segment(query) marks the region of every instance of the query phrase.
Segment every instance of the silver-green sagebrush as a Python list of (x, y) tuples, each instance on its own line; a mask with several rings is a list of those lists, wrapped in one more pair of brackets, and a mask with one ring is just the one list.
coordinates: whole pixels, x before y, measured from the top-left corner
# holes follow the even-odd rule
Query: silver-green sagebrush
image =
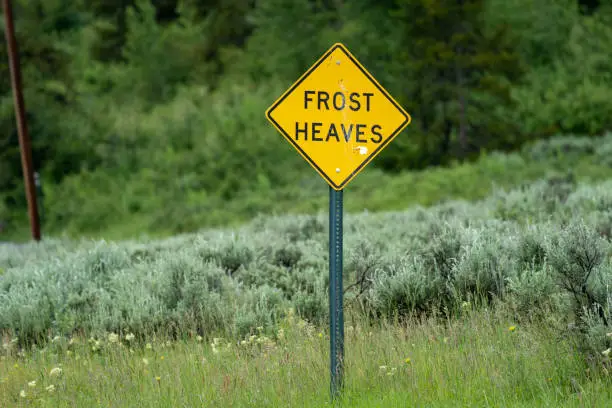
[[(405, 318), (415, 311), (425, 315), (442, 311), (452, 317), (463, 311), (463, 302), (483, 298), (488, 306), (506, 304), (519, 316), (538, 320), (542, 325), (561, 324), (560, 332), (583, 344), (589, 360), (607, 359), (603, 352), (612, 346), (612, 302), (607, 301), (612, 283), (612, 243), (609, 239), (612, 223), (608, 209), (612, 202), (612, 181), (590, 185), (556, 178), (508, 192), (500, 192), (477, 203), (451, 202), (426, 209), (421, 208), (389, 213), (347, 213), (348, 201), (344, 199), (344, 307), (345, 321), (350, 310), (361, 310), (376, 320), (384, 316)], [(181, 327), (209, 336), (218, 331), (227, 338), (246, 339), (260, 326), (271, 331), (290, 307), (316, 325), (328, 328), (328, 213), (315, 216), (291, 216), (260, 218), (236, 230), (207, 230), (160, 240), (145, 239), (120, 242), (88, 240), (47, 239), (41, 244), (0, 246), (0, 331), (15, 335), (22, 347), (32, 341), (43, 342), (51, 336), (80, 332), (92, 335), (119, 328), (143, 336), (150, 331)], [(348, 342), (343, 399), (352, 391), (355, 376), (362, 375), (353, 369), (360, 357)], [(330, 360), (326, 351), (326, 363), (319, 368), (319, 376), (327, 378)], [(581, 330), (567, 330), (567, 323), (580, 324)], [(583, 270), (582, 259), (594, 260)], [(586, 308), (576, 308), (578, 304), (592, 305)]]

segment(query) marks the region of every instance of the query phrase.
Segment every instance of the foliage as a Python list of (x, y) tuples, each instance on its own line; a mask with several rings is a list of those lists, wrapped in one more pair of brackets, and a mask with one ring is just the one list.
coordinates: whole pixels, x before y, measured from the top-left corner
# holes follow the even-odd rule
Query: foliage
[(423, 405), (438, 407), (465, 405), (528, 406), (532, 405), (562, 407), (607, 406), (612, 399), (609, 374), (586, 369), (582, 356), (572, 352), (571, 341), (557, 338), (553, 330), (536, 322), (517, 323), (506, 311), (474, 311), (466, 308), (462, 319), (440, 323), (429, 319), (411, 319), (401, 325), (389, 321), (376, 326), (363, 319), (348, 319), (345, 332), (345, 380), (341, 399), (332, 403), (329, 397), (329, 330), (315, 326), (288, 311), (276, 330), (268, 330), (260, 327), (248, 336), (233, 340), (219, 336), (201, 337), (186, 331), (179, 340), (170, 339), (162, 332), (142, 337), (129, 333), (108, 332), (91, 338), (81, 335), (53, 337), (49, 343), (34, 350), (20, 348), (13, 338), (6, 338), (0, 351), (0, 400), (1, 406), (62, 407), (103, 405), (118, 406), (144, 405), (152, 407), (207, 405), (241, 407), (261, 406), (372, 407), (394, 406), (413, 407)]
[[(261, 214), (313, 214), (327, 210), (325, 182), (297, 155), (289, 155), (286, 162), (275, 161), (271, 152), (265, 148), (277, 135), (270, 131), (240, 157), (233, 155), (226, 146), (241, 145), (240, 140), (229, 140), (220, 145), (194, 138), (192, 142), (198, 152), (210, 150), (212, 160), (201, 161), (195, 156), (189, 156), (168, 150), (152, 159), (156, 162), (172, 162), (168, 167), (147, 165), (147, 169), (122, 179), (118, 173), (112, 179), (105, 170), (91, 171), (69, 177), (59, 186), (43, 184), (43, 233), (46, 237), (61, 236), (121, 239), (137, 236), (162, 236), (197, 230), (204, 227), (236, 226)], [(475, 200), (484, 198), (497, 188), (514, 188), (541, 178), (549, 178), (548, 184), (562, 197), (568, 184), (605, 179), (611, 176), (610, 156), (606, 152), (612, 149), (608, 134), (597, 138), (569, 136), (546, 139), (532, 146), (527, 144), (522, 152), (507, 154), (496, 152), (485, 154), (476, 162), (391, 175), (374, 168), (364, 171), (352, 183), (345, 201), (346, 209), (351, 212), (400, 210), (413, 205), (432, 205), (455, 199)], [(146, 118), (150, 126), (129, 126), (133, 134), (150, 134), (152, 126), (167, 126), (169, 136), (193, 127), (184, 125), (194, 120), (192, 113), (207, 108), (203, 99), (188, 108), (179, 103), (171, 109), (157, 110)], [(7, 210), (5, 220), (7, 227), (0, 239), (22, 240), (28, 236), (25, 228), (16, 228), (26, 221), (26, 211), (20, 211), (20, 219)], [(245, 177), (228, 170), (240, 167), (240, 159), (248, 156), (262, 172)], [(235, 88), (236, 95), (244, 95), (243, 100), (257, 100), (259, 95), (247, 95), (243, 89)], [(266, 176), (277, 167), (286, 169), (274, 179)], [(152, 156), (139, 158), (134, 146), (131, 153), (143, 163), (150, 162)], [(191, 163), (196, 163), (204, 172), (190, 170)], [(220, 178), (207, 178), (202, 173), (217, 173)], [(256, 112), (251, 112), (244, 120), (255, 118)], [(268, 154), (270, 158), (263, 161), (255, 160)], [(288, 144), (278, 148), (291, 149)], [(254, 139), (259, 133), (249, 133)], [(234, 121), (227, 125), (238, 126)], [(120, 167), (120, 162), (111, 167)]]
[(450, 158), (462, 158), (485, 149), (504, 147), (508, 143), (504, 138), (514, 139), (518, 129), (500, 113), (503, 107), (510, 111), (509, 84), (521, 77), (521, 58), (508, 38), (508, 27), (501, 25), (495, 28), (486, 26), (485, 2), (481, 0), (455, 1), (440, 0), (436, 1), (407, 0), (398, 2), (398, 10), (394, 13), (402, 24), (401, 36), (404, 47), (394, 61), (403, 67), (400, 72), (406, 83), (402, 98), (415, 120), (413, 127), (409, 150), (394, 158), (395, 163), (392, 167), (400, 169), (410, 167), (409, 163), (422, 167), (447, 163)]
[[(544, 68), (534, 68), (525, 79), (525, 85), (516, 87), (512, 96), (517, 102), (517, 115), (525, 118), (524, 130), (534, 135), (548, 135), (552, 133), (574, 133), (594, 135), (599, 134), (602, 129), (611, 129), (610, 117), (612, 110), (611, 91), (608, 85), (612, 79), (610, 73), (611, 65), (608, 55), (608, 44), (612, 43), (612, 30), (608, 16), (597, 15), (589, 17), (584, 17), (569, 28), (567, 43), (559, 50), (559, 57)], [(595, 37), (602, 41), (592, 41)]]
[[(612, 245), (609, 240), (610, 220), (606, 215), (611, 201), (609, 181), (593, 185), (555, 184), (554, 180), (542, 180), (527, 188), (498, 192), (476, 203), (451, 202), (424, 209), (372, 214), (347, 214), (345, 221), (346, 261), (345, 273), (345, 303), (347, 310), (373, 318), (460, 317), (468, 305), (507, 305), (521, 322), (538, 317), (564, 333), (567, 325), (574, 326), (576, 345), (596, 362), (602, 359), (601, 352), (610, 346), (610, 290)], [(18, 247), (0, 247), (0, 329), (14, 334), (23, 342), (42, 342), (49, 331), (66, 336), (79, 332), (98, 334), (107, 331), (143, 333), (158, 329), (175, 335), (189, 330), (206, 336), (214, 332), (241, 338), (261, 326), (267, 330), (277, 326), (289, 307), (311, 322), (320, 324), (327, 319), (327, 224), (324, 217), (314, 215), (261, 218), (235, 230), (212, 230), (160, 240), (143, 240), (118, 243), (84, 240), (79, 243), (55, 240)]]
[[(248, 220), (287, 196), (307, 198), (300, 211), (319, 208), (310, 198), (318, 193), (295, 193), (296, 185), (312, 186), (316, 178), (299, 171), (304, 163), (265, 120), (264, 111), (330, 44), (341, 40), (411, 114), (415, 121), (372, 164), (372, 168), (404, 172), (493, 152), (517, 149), (526, 142), (560, 133), (596, 136), (610, 129), (610, 71), (608, 53), (611, 43), (610, 7), (591, 8), (589, 13), (581, 13), (575, 0), (473, 0), (462, 2), (409, 0), (333, 2), (270, 0), (261, 1), (221, 0), (203, 2), (167, 0), (110, 1), (14, 0), (16, 29), (22, 65), (24, 89), (35, 168), (41, 175), (47, 196), (45, 232), (85, 235), (98, 231), (133, 227), (115, 234), (182, 232), (233, 220)], [(19, 150), (7, 64), (0, 64), (0, 217), (13, 237), (26, 223)], [(0, 59), (7, 60), (6, 45), (0, 41)]]

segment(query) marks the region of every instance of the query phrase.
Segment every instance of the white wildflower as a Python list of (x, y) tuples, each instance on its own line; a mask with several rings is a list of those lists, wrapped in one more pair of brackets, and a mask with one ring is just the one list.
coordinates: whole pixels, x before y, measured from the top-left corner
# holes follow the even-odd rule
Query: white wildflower
[(55, 367), (50, 371), (50, 375), (53, 376), (60, 375), (62, 373), (62, 369), (59, 367)]

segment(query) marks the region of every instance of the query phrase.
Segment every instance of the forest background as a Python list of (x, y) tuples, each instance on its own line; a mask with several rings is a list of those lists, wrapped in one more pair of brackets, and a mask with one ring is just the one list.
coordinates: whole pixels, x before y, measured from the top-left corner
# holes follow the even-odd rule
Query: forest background
[[(119, 237), (143, 234), (171, 234), (244, 221), (261, 213), (325, 211), (327, 186), (266, 120), (264, 110), (332, 44), (341, 41), (412, 116), (414, 122), (352, 183), (346, 203), (349, 210), (402, 208), (411, 202), (430, 204), (447, 199), (448, 191), (437, 187), (435, 168), (460, 168), (490, 156), (499, 161), (504, 155), (490, 155), (495, 151), (516, 151), (527, 143), (557, 135), (600, 135), (612, 127), (612, 4), (594, 0), (256, 0), (154, 0), (13, 0), (34, 166), (41, 178), (44, 194), (40, 199), (43, 233)], [(0, 241), (27, 237), (28, 221), (5, 42), (0, 42)], [(466, 199), (486, 195), (475, 166), (461, 181)], [(500, 177), (515, 177), (507, 164), (500, 164)], [(426, 175), (414, 192), (416, 174)]]

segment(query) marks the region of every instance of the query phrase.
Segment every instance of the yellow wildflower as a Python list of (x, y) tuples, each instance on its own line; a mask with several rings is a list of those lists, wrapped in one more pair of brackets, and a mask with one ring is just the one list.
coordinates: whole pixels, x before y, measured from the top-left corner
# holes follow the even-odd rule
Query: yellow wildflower
[(410, 364), (411, 363), (411, 359), (408, 357), (404, 360), (406, 364)]
[(516, 327), (516, 326), (513, 325), (511, 326), (507, 329), (511, 332), (515, 331)]

